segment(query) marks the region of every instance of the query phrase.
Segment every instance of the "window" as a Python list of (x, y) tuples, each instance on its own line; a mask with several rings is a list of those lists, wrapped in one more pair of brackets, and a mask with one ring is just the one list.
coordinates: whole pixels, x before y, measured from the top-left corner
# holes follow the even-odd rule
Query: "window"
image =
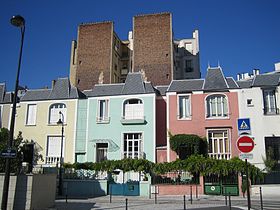
[(36, 104), (28, 104), (27, 107), (26, 123), (26, 125), (34, 125), (36, 124), (36, 120), (37, 106)]
[(193, 65), (192, 60), (186, 60), (185, 63), (185, 71), (188, 72), (193, 72)]
[(125, 133), (124, 136), (124, 141), (123, 154), (123, 158), (127, 158), (138, 159), (142, 157), (143, 157), (142, 152), (142, 133)]
[(274, 90), (270, 89), (266, 89), (268, 90), (263, 90), (264, 106), (264, 114), (278, 114), (278, 109), (276, 105), (276, 103), (275, 90), (273, 89)]
[(179, 108), (178, 106), (179, 114), (179, 119), (191, 118), (190, 117), (190, 96), (188, 95), (182, 95), (184, 96), (179, 96), (178, 98), (178, 102)]
[(101, 162), (105, 160), (107, 160), (108, 144), (109, 143), (97, 143), (96, 146), (96, 162)]
[[(48, 136), (47, 141), (46, 159), (46, 164), (56, 164), (60, 163), (61, 151), (61, 136)], [(64, 147), (62, 144), (62, 149), (63, 149), (62, 153), (62, 157), (64, 157)], [(63, 142), (64, 144), (65, 140), (63, 137)]]
[(105, 99), (101, 99), (103, 100), (98, 100), (98, 111), (97, 122), (109, 122), (109, 100)]
[(53, 104), (50, 106), (49, 113), (49, 124), (57, 124), (58, 120), (60, 119), (60, 115), (59, 112), (61, 111), (63, 115), (64, 119), (63, 120), (64, 124), (66, 121), (66, 115), (67, 109), (65, 104), (61, 103), (55, 103), (57, 104)]
[(218, 159), (230, 159), (231, 157), (230, 141), (229, 139), (228, 130), (208, 130), (208, 155), (213, 158)]
[(280, 163), (280, 137), (276, 136), (274, 137), (265, 137), (265, 147), (266, 155), (266, 159), (269, 159), (277, 161), (278, 167)]
[(252, 99), (247, 99), (247, 106), (253, 106), (253, 104)]
[(123, 117), (125, 120), (140, 119), (144, 119), (144, 107), (142, 101), (143, 100), (137, 99), (129, 99), (124, 102), (124, 110)]
[(228, 115), (228, 106), (227, 99), (225, 95), (211, 95), (206, 98), (207, 107), (207, 117), (227, 117)]

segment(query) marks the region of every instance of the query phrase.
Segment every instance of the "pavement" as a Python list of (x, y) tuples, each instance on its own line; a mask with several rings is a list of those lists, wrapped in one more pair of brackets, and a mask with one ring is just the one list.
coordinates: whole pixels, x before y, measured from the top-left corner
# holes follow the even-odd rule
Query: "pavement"
[[(181, 210), (186, 209), (191, 210), (191, 209), (200, 210), (228, 210), (230, 209), (235, 210), (244, 209), (248, 210), (247, 203), (247, 199), (240, 196), (232, 196), (230, 202), (227, 197), (227, 203), (224, 196), (210, 196), (204, 195), (197, 198), (193, 198), (192, 203), (189, 196), (185, 196), (185, 209), (184, 207), (184, 196), (158, 196), (156, 200), (154, 196), (150, 198), (146, 197), (132, 196), (112, 196), (110, 204), (110, 196), (106, 196), (91, 198), (80, 198), (72, 199), (61, 198), (56, 200), (54, 208), (49, 208), (49, 210), (113, 210), (117, 209), (142, 210), (146, 209), (149, 210), (157, 209), (172, 210)], [(280, 201), (278, 197), (271, 197), (264, 198), (263, 203), (263, 210), (280, 210)], [(257, 196), (251, 198), (251, 210), (257, 210), (261, 209), (261, 205), (260, 198)]]

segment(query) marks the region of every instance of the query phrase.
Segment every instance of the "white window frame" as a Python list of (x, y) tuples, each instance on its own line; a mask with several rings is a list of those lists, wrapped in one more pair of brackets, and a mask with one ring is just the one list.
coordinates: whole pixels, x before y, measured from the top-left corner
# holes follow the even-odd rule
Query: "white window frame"
[[(278, 107), (277, 109), (276, 94), (276, 90), (274, 89), (263, 89), (263, 97), (264, 105), (263, 103), (264, 107), (264, 113), (268, 115), (271, 114), (277, 114), (277, 111)], [(270, 102), (273, 101), (273, 104)], [(267, 98), (268, 95), (268, 100)]]
[[(27, 104), (26, 111), (26, 118), (25, 125), (36, 125), (37, 111), (37, 104)], [(34, 111), (33, 109), (31, 113), (35, 116), (33, 116), (33, 120), (34, 121), (30, 120), (31, 115), (30, 114), (30, 109), (28, 109), (32, 106), (35, 106)]]
[[(46, 146), (46, 154), (45, 163), (48, 164), (54, 165), (60, 163), (61, 151), (61, 135), (47, 135)], [(50, 138), (55, 138), (59, 141), (57, 145), (59, 146), (58, 154), (56, 155), (50, 155), (49, 152), (49, 142)], [(61, 162), (64, 162), (65, 152), (65, 140), (66, 142), (65, 136), (63, 136), (62, 151), (62, 155), (63, 161)]]
[[(48, 123), (50, 125), (57, 125), (57, 123), (61, 116), (60, 116), (59, 112), (61, 111), (63, 115), (64, 119), (62, 119), (64, 124), (66, 124), (67, 120), (66, 122), (67, 116), (67, 107), (65, 103), (54, 103), (49, 106)], [(61, 107), (55, 107), (57, 106), (63, 106)], [(53, 118), (55, 119), (52, 119)]]
[[(230, 130), (225, 128), (220, 128), (222, 129), (208, 129), (207, 132), (208, 152), (208, 156), (215, 159), (225, 159), (229, 160), (231, 157), (231, 139)], [(214, 131), (215, 132), (221, 132), (223, 133), (223, 137), (221, 138), (213, 138)], [(209, 135), (211, 132), (212, 136), (211, 134), (212, 146), (212, 151), (210, 154), (210, 142)], [(224, 151), (226, 150), (225, 143), (225, 139), (228, 139), (228, 151)], [(217, 149), (217, 151), (215, 151), (215, 145), (214, 141), (216, 141)], [(220, 144), (220, 140), (222, 140), (222, 144), (221, 146)], [(222, 145), (222, 152), (221, 153), (220, 149)], [(227, 136), (225, 134), (226, 132)]]
[[(99, 123), (109, 123), (110, 119), (109, 110), (109, 99), (103, 98), (105, 99), (98, 99), (97, 103), (97, 107), (96, 122)], [(105, 116), (101, 116), (101, 101), (105, 101), (105, 108), (103, 115)]]
[[(191, 120), (191, 115), (192, 117), (191, 111), (192, 107), (191, 106), (191, 94), (180, 94), (178, 95), (177, 96), (177, 119), (180, 120)], [(188, 97), (189, 105), (189, 114), (187, 117), (186, 112), (186, 111), (183, 107), (183, 113), (181, 118), (180, 109), (180, 98), (182, 97)], [(186, 101), (185, 99), (184, 101)], [(185, 115), (184, 113), (185, 111)]]
[[(229, 103), (227, 95), (218, 93), (214, 93), (216, 94), (211, 94), (206, 96), (205, 101), (205, 115), (206, 119), (228, 119), (229, 117)], [(222, 116), (213, 116), (212, 109), (212, 107), (213, 106), (209, 105), (209, 111), (208, 109), (208, 105), (210, 98), (212, 98), (215, 97), (216, 103), (215, 101), (215, 106), (213, 108), (215, 108), (215, 112), (218, 113), (218, 110), (220, 107)], [(224, 107), (225, 106), (221, 105), (219, 108), (217, 100), (219, 100), (218, 99), (219, 96), (222, 100), (224, 98), (226, 101), (226, 106), (227, 110), (225, 112)], [(221, 104), (223, 104), (223, 101), (220, 102), (222, 102)], [(209, 112), (211, 113), (208, 113)]]
[[(123, 152), (122, 158), (126, 158), (137, 159), (143, 158), (143, 153), (144, 155), (143, 149), (144, 147), (143, 142), (143, 136), (144, 136), (143, 132), (126, 132), (122, 134), (122, 154)], [(128, 140), (126, 145), (126, 152), (125, 149), (125, 140), (126, 135), (133, 135), (133, 139), (126, 139)], [(129, 144), (128, 142), (132, 142), (132, 151), (130, 156), (129, 152)], [(135, 151), (135, 144), (136, 140), (138, 143), (138, 151)], [(139, 134), (140, 135), (140, 139), (135, 139), (134, 136), (135, 134)]]
[[(144, 120), (145, 118), (144, 111), (144, 103), (142, 99), (138, 98), (128, 98), (130, 99), (125, 99), (123, 102), (123, 107), (122, 118), (125, 120), (137, 120), (139, 119)], [(141, 103), (135, 104), (129, 104), (128, 102), (132, 100), (137, 100)], [(128, 108), (130, 108), (131, 114), (128, 114)], [(140, 108), (141, 111), (139, 112), (137, 112), (137, 108)], [(142, 105), (137, 107), (137, 105), (140, 105), (140, 104)]]

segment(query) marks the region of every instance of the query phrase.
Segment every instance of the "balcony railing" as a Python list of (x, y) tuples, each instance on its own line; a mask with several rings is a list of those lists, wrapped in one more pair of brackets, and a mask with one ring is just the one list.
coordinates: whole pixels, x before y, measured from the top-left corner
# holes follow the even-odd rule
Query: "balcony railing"
[[(59, 166), (60, 162), (60, 157), (46, 156), (45, 160), (45, 164), (48, 165), (55, 166)], [(63, 159), (62, 160), (63, 162)]]
[(279, 115), (279, 108), (272, 108), (266, 107), (263, 109), (264, 115)]

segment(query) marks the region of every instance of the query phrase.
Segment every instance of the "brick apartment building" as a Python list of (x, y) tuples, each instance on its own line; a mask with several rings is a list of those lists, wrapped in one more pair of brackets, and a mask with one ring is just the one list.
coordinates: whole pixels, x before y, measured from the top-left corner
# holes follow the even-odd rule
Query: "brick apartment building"
[(92, 89), (95, 83), (123, 83), (128, 72), (136, 72), (141, 71), (145, 72), (145, 77), (155, 85), (168, 85), (173, 79), (200, 78), (199, 55), (199, 43), (197, 30), (193, 33), (193, 37), (189, 39), (173, 40), (172, 17), (171, 13), (160, 13), (158, 14), (138, 15), (133, 18), (133, 31), (129, 33), (128, 40), (120, 40), (114, 30), (114, 25), (112, 21), (105, 22), (81, 24), (78, 28), (78, 38), (72, 42), (70, 65), (70, 79), (72, 84), (82, 90)]

